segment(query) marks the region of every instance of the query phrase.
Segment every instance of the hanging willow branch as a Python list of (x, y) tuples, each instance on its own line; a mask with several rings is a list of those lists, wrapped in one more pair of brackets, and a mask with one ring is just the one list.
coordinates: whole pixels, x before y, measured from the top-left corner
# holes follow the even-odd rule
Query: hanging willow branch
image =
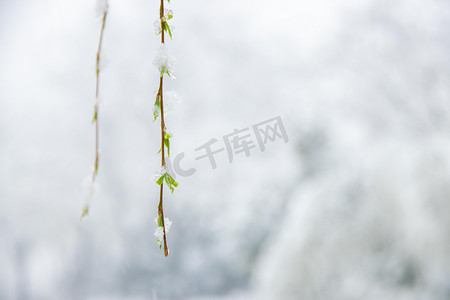
[(168, 218), (164, 218), (163, 197), (163, 182), (165, 182), (172, 192), (178, 184), (166, 170), (165, 153), (165, 148), (167, 148), (167, 153), (169, 157), (170, 142), (169, 139), (173, 136), (167, 130), (164, 118), (164, 93), (163, 86), (165, 74), (173, 78), (170, 68), (169, 56), (166, 51), (165, 44), (165, 32), (167, 32), (172, 39), (172, 34), (167, 20), (173, 18), (172, 11), (164, 9), (164, 0), (160, 0), (160, 12), (158, 28), (159, 28), (156, 33), (161, 34), (161, 47), (156, 60), (156, 64), (160, 71), (159, 86), (157, 93), (153, 111), (155, 120), (160, 116), (161, 136), (161, 171), (157, 177), (156, 183), (160, 186), (158, 210), (158, 216), (156, 220), (157, 226), (155, 234), (158, 244), (164, 247), (164, 255), (168, 256), (167, 240), (166, 235), (170, 228), (171, 223)]
[(103, 2), (102, 12), (101, 27), (99, 40), (97, 52), (96, 57), (96, 71), (95, 69), (96, 77), (95, 98), (94, 113), (92, 121), (95, 125), (95, 157), (93, 170), (91, 180), (91, 190), (82, 209), (82, 213), (81, 218), (87, 215), (89, 211), (89, 206), (90, 198), (92, 198), (95, 190), (96, 177), (98, 172), (99, 162), (99, 102), (99, 98), (100, 60), (100, 56), (102, 48), (103, 36), (104, 31), (108, 12), (108, 4), (107, 0)]

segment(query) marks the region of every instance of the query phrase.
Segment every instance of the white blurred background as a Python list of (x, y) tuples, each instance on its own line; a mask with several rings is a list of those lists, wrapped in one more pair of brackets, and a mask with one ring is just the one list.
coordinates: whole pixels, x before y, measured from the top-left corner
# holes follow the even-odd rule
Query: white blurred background
[[(153, 122), (152, 109), (159, 73), (152, 63), (160, 41), (152, 26), (158, 15), (159, 1), (111, 0), (102, 50), (99, 191), (87, 218), (80, 222), (83, 179), (90, 174), (94, 156), (94, 130), (92, 123), (95, 82), (95, 57), (101, 23), (94, 0), (0, 0), (0, 299), (124, 299), (361, 300), (450, 300), (450, 2), (442, 0), (410, 0), (228, 1), (172, 0), (174, 38), (166, 43), (176, 60), (176, 80), (166, 81), (166, 89), (178, 92), (184, 99), (165, 119), (173, 134), (171, 153), (186, 153), (182, 168), (196, 167), (196, 173), (188, 177), (176, 176), (180, 184), (173, 195), (165, 194), (165, 214), (174, 222), (168, 237), (170, 255), (165, 259), (154, 238), (159, 188), (151, 179), (159, 167), (159, 126)], [(222, 136), (280, 115), (290, 141), (279, 139), (267, 144), (265, 152), (253, 147), (250, 157), (240, 152), (230, 164), (225, 150), (216, 155), (217, 169), (212, 169), (207, 159), (197, 160), (194, 149), (214, 138), (219, 141), (212, 147), (224, 147)]]

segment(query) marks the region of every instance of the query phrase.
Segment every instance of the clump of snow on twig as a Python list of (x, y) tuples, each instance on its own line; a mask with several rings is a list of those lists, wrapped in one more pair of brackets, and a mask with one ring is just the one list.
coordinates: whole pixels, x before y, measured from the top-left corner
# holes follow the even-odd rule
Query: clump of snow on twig
[(160, 72), (161, 76), (165, 73), (170, 77), (174, 79), (175, 79), (175, 77), (173, 71), (174, 59), (170, 54), (165, 44), (162, 44), (157, 51), (156, 54), (153, 64), (157, 67)]

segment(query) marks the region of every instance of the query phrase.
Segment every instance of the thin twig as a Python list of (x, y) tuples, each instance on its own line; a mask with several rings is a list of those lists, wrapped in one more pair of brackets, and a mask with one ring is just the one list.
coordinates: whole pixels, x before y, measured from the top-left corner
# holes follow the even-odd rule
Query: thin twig
[[(165, 148), (164, 142), (165, 126), (164, 117), (163, 94), (163, 74), (160, 74), (160, 79), (158, 92), (156, 97), (159, 97), (160, 101), (160, 107), (161, 129), (161, 167), (165, 167)], [(164, 254), (167, 258), (168, 254), (168, 250), (166, 238), (166, 232), (164, 219), (163, 202), (163, 184), (160, 184), (160, 195), (158, 207), (158, 214), (162, 220), (163, 234), (164, 250)], [(164, 0), (160, 0), (160, 10), (161, 34), (161, 44), (164, 44), (164, 4)]]
[[(95, 124), (95, 157), (94, 166), (91, 179), (92, 185), (94, 185), (98, 171), (99, 163), (99, 87), (100, 59), (100, 55), (102, 47), (103, 35), (105, 27), (107, 14), (107, 2), (102, 17), (102, 24), (101, 28), (100, 33), (98, 48), (96, 56), (96, 78), (95, 97), (94, 114), (93, 121)], [(83, 208), (81, 218), (87, 215), (89, 210), (89, 204), (87, 203)]]
[(99, 116), (99, 80), (100, 66), (99, 68), (100, 60), (100, 56), (102, 45), (103, 39), (103, 35), (105, 27), (107, 14), (107, 8), (103, 13), (102, 19), (102, 23), (99, 40), (98, 49), (96, 57), (96, 86), (95, 95), (96, 99), (94, 110), (95, 132), (95, 160), (93, 173), (92, 178), (92, 182), (94, 182), (98, 171), (99, 157), (99, 120), (98, 122)]
[(96, 100), (94, 109), (95, 131), (95, 160), (93, 173), (92, 178), (92, 182), (94, 182), (98, 171), (99, 155), (99, 120), (98, 122), (99, 114), (99, 80), (100, 66), (99, 68), (100, 60), (100, 56), (102, 45), (103, 39), (103, 35), (105, 27), (107, 14), (107, 8), (103, 13), (102, 19), (102, 23), (99, 40), (98, 49), (96, 57), (96, 87), (95, 94)]

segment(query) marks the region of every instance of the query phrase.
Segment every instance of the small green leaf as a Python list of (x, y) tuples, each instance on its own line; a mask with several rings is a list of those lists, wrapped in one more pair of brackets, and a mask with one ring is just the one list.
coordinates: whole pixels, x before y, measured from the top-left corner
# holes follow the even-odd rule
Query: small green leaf
[(95, 111), (94, 114), (92, 121), (92, 123), (95, 123), (97, 120), (97, 111)]
[(171, 138), (171, 137), (174, 135), (169, 132), (165, 131), (164, 131), (164, 138), (167, 139)]
[(164, 66), (161, 66), (160, 72), (160, 76), (162, 77), (164, 73), (170, 74), (168, 73), (168, 69), (167, 66), (163, 65)]
[(168, 12), (167, 17), (168, 20), (173, 18), (173, 16), (170, 12), (169, 14)]
[(83, 206), (82, 210), (82, 214), (80, 218), (80, 220), (82, 219), (87, 215), (88, 215), (89, 210), (89, 206), (87, 204)]
[(163, 225), (161, 215), (159, 215), (157, 221), (158, 226), (163, 227)]
[(164, 174), (155, 182), (159, 185), (161, 185), (162, 184), (166, 174), (168, 173), (166, 173)]
[(168, 33), (170, 38), (172, 39), (172, 34), (170, 28), (170, 27), (167, 22), (164, 22), (164, 30)]
[(165, 174), (164, 178), (167, 185), (170, 189), (172, 194), (174, 190), (175, 189), (173, 188), (178, 186), (178, 183), (172, 178), (170, 174), (166, 173)]
[(153, 121), (155, 121), (158, 117), (160, 114), (160, 99), (159, 94), (155, 101), (153, 109), (153, 113), (154, 119)]
[(161, 66), (160, 70), (160, 74), (161, 78), (164, 74), (167, 74), (169, 77), (174, 78), (176, 78), (172, 75), (174, 74), (171, 74), (168, 66), (164, 65), (162, 66)]
[(167, 153), (169, 157), (170, 155), (170, 144), (169, 139), (166, 139), (165, 137), (164, 142), (164, 143), (167, 149)]
[(170, 156), (170, 142), (169, 140), (172, 136), (172, 134), (166, 131), (164, 131), (164, 145), (166, 146), (167, 150), (168, 156)]

